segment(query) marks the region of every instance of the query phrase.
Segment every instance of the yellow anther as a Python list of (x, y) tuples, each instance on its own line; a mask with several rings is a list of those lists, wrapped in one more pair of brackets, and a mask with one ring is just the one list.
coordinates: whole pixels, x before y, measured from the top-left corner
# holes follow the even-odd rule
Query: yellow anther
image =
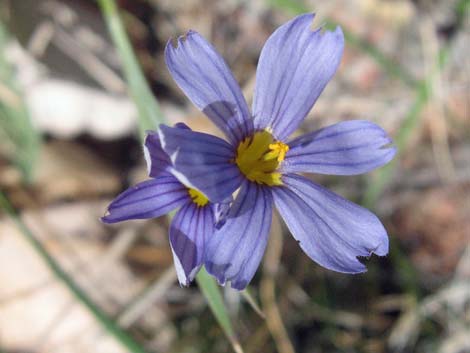
[(196, 205), (201, 207), (206, 205), (209, 201), (207, 197), (204, 194), (197, 190), (192, 188), (188, 188), (188, 192), (192, 200)]
[(280, 162), (282, 162), (285, 158), (286, 153), (289, 151), (289, 146), (279, 141), (269, 145), (269, 149), (273, 151), (268, 153), (274, 153), (277, 157), (277, 161)]
[(271, 133), (265, 130), (256, 132), (253, 136), (247, 138), (240, 143), (237, 149), (237, 156), (235, 161), (242, 173), (250, 180), (258, 183), (272, 186), (277, 185), (282, 185), (281, 174), (277, 170), (280, 164), (284, 159), (289, 147), (285, 144), (279, 141), (275, 141)]

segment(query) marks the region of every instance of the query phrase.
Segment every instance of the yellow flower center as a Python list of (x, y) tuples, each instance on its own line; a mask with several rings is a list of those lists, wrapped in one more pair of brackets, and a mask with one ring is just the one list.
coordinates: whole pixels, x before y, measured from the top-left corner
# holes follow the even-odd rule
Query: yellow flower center
[(289, 146), (279, 141), (275, 141), (270, 132), (265, 130), (256, 132), (252, 136), (244, 139), (237, 148), (237, 156), (235, 161), (240, 170), (250, 181), (271, 186), (282, 185), (281, 177), (281, 173), (275, 171), (284, 159), (286, 154), (289, 150)]
[(192, 200), (196, 205), (201, 207), (206, 205), (209, 201), (207, 197), (204, 194), (197, 190), (192, 188), (188, 188), (188, 192)]

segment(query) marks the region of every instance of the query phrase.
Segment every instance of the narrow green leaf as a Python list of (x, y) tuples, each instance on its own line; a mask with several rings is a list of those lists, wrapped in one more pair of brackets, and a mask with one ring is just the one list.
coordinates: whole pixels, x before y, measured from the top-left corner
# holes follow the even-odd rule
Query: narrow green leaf
[(235, 335), (225, 308), (224, 302), (217, 284), (204, 268), (202, 268), (196, 277), (196, 280), (206, 298), (211, 298), (209, 305), (216, 318), (220, 325), (227, 334), (227, 335), (232, 337)]
[[(442, 71), (449, 58), (450, 50), (450, 45), (449, 43), (439, 51), (435, 60), (435, 67), (426, 79), (421, 82), (417, 87), (415, 101), (405, 117), (401, 126), (394, 139), (395, 144), (399, 152), (404, 150), (413, 131), (419, 123), (419, 118), (422, 111), (432, 96), (432, 83), (437, 75)], [(363, 204), (368, 207), (372, 207), (375, 203), (392, 177), (395, 164), (399, 162), (396, 157), (393, 161), (386, 166), (376, 171), (373, 183), (369, 183), (369, 186), (365, 193)], [(461, 0), (456, 4), (455, 11), (457, 18), (457, 27), (460, 28), (468, 12), (470, 0)]]
[(69, 289), (79, 302), (83, 304), (109, 334), (113, 336), (127, 349), (133, 353), (145, 353), (145, 349), (123, 330), (98, 307), (79, 286), (60, 266), (48, 252), (47, 250), (17, 214), (6, 195), (0, 191), (0, 208), (4, 210), (8, 216), (12, 219), (20, 231), (36, 252), (42, 259), (56, 277)]
[(6, 29), (0, 21), (0, 130), (11, 146), (13, 150), (13, 158), (15, 163), (23, 174), (24, 180), (31, 183), (33, 170), (38, 155), (40, 144), (40, 135), (33, 126), (31, 122), (30, 117), (15, 79), (13, 68), (7, 61), (5, 57), (5, 52), (9, 37)]
[[(428, 78), (422, 81), (417, 88), (415, 101), (406, 115), (398, 132), (394, 138), (394, 142), (397, 148), (399, 153), (405, 149), (411, 135), (419, 122), (419, 118), (423, 109), (426, 105), (432, 95), (432, 83), (435, 77), (443, 68), (449, 56), (449, 46), (440, 50), (436, 59), (436, 64), (435, 68)], [(371, 208), (375, 203), (392, 177), (394, 168), (399, 159), (395, 158), (392, 162), (377, 170), (373, 176), (373, 182), (369, 184), (364, 195), (363, 204), (367, 207)]]
[(146, 130), (155, 130), (159, 124), (166, 122), (160, 110), (158, 103), (153, 95), (143, 74), (127, 35), (119, 15), (118, 9), (114, 0), (97, 0), (100, 6), (112, 38), (122, 62), (124, 73), (129, 87), (130, 93), (137, 107), (139, 116), (139, 128), (141, 137), (143, 138)]
[(257, 303), (255, 299), (251, 294), (248, 288), (247, 288), (241, 292), (241, 293), (243, 297), (252, 308), (263, 320), (267, 318), (266, 317), (259, 304)]
[(461, 0), (457, 3), (456, 7), (457, 21), (457, 27), (461, 26), (463, 21), (467, 18), (468, 20), (468, 13), (470, 6), (470, 0)]
[(235, 352), (242, 352), (242, 349), (236, 337), (227, 311), (219, 288), (213, 277), (208, 274), (204, 267), (202, 268), (196, 276), (196, 280), (198, 285), (208, 302), (210, 308), (232, 345)]

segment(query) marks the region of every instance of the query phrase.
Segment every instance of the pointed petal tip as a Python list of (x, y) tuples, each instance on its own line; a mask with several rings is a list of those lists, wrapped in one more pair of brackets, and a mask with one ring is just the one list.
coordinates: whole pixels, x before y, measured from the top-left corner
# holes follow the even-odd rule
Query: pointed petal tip
[(192, 30), (188, 30), (185, 34), (180, 35), (176, 37), (170, 37), (167, 41), (166, 45), (165, 46), (164, 54), (165, 62), (167, 63), (167, 67), (171, 58), (169, 57), (173, 54), (177, 53), (181, 46), (186, 41), (188, 37), (191, 37), (198, 34), (197, 32)]
[(111, 203), (103, 216), (99, 218), (102, 223), (107, 224), (112, 224), (117, 223), (121, 220), (119, 219), (114, 219), (114, 217), (111, 213), (110, 210), (110, 206), (111, 208), (113, 204)]
[(227, 136), (230, 141), (234, 143), (242, 139), (252, 131), (253, 127), (249, 110), (240, 88), (233, 75), (223, 58), (210, 43), (205, 40), (199, 33), (190, 29), (185, 35), (178, 37), (175, 47), (167, 43), (165, 50), (165, 61), (168, 69), (175, 82), (191, 101), (213, 121)]
[(365, 264), (364, 264), (359, 260), (357, 260), (358, 264), (356, 268), (344, 272), (345, 274), (356, 275), (362, 274), (368, 272), (368, 270)]
[(103, 216), (99, 218), (101, 220), (99, 221), (106, 224), (110, 224), (113, 223), (109, 221), (108, 216), (109, 215), (104, 215), (106, 216)]
[(200, 34), (196, 31), (192, 29), (190, 29), (186, 32), (186, 36), (198, 35)]
[(117, 223), (128, 220), (130, 219), (123, 217), (118, 217), (112, 215), (112, 214), (108, 214), (100, 218), (100, 221), (103, 223), (108, 225)]
[(326, 24), (324, 21), (321, 25), (316, 25), (315, 22), (316, 17), (316, 13), (305, 13), (307, 14), (300, 15), (295, 19), (291, 21), (301, 21), (305, 20), (308, 24), (308, 20), (309, 21), (311, 28), (312, 32), (319, 32), (322, 34), (331, 33), (335, 35), (344, 41), (344, 36), (342, 28), (340, 25), (336, 25), (335, 29), (333, 30), (329, 30), (325, 28)]
[(339, 38), (343, 41), (344, 41), (344, 34), (341, 26), (339, 25), (337, 25), (334, 32), (333, 33)]

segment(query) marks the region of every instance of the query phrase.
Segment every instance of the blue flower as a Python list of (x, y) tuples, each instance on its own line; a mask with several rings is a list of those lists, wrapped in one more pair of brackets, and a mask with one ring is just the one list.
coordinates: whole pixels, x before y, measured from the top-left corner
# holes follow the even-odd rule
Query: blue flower
[(388, 238), (384, 228), (376, 216), (367, 210), (337, 195), (297, 173), (316, 173), (342, 175), (353, 175), (366, 172), (388, 163), (394, 157), (396, 151), (385, 131), (373, 123), (361, 120), (342, 122), (291, 140), (286, 140), (299, 126), (340, 64), (344, 43), (343, 33), (339, 27), (333, 32), (311, 29), (314, 14), (304, 14), (293, 19), (276, 30), (268, 40), (262, 50), (257, 69), (255, 94), (251, 114), (241, 91), (228, 67), (215, 49), (196, 32), (191, 31), (178, 39), (176, 47), (169, 40), (165, 52), (166, 63), (175, 81), (193, 103), (205, 113), (225, 134), (229, 142), (207, 134), (163, 126), (159, 130), (163, 148), (172, 161), (176, 177), (186, 185), (202, 192), (213, 202), (224, 200), (240, 188), (223, 227), (216, 230), (207, 242), (205, 268), (223, 284), (230, 280), (232, 288), (244, 289), (254, 275), (265, 250), (272, 218), (274, 204), (294, 237), (307, 255), (325, 268), (345, 273), (359, 273), (367, 270), (357, 257), (368, 257), (373, 253), (384, 257), (388, 252)]
[[(150, 179), (140, 183), (128, 189), (116, 197), (109, 206), (107, 214), (101, 219), (105, 223), (114, 223), (132, 219), (147, 219), (162, 216), (179, 207), (171, 223), (169, 232), (170, 244), (179, 281), (181, 285), (189, 285), (204, 262), (205, 254), (205, 245), (208, 238), (214, 233), (216, 223), (222, 218), (226, 203), (218, 204), (211, 203), (202, 193), (183, 184), (171, 174), (171, 164), (169, 158), (163, 150), (157, 133), (149, 132), (145, 138), (144, 149)], [(188, 127), (183, 124), (177, 124), (175, 129), (190, 131)]]

